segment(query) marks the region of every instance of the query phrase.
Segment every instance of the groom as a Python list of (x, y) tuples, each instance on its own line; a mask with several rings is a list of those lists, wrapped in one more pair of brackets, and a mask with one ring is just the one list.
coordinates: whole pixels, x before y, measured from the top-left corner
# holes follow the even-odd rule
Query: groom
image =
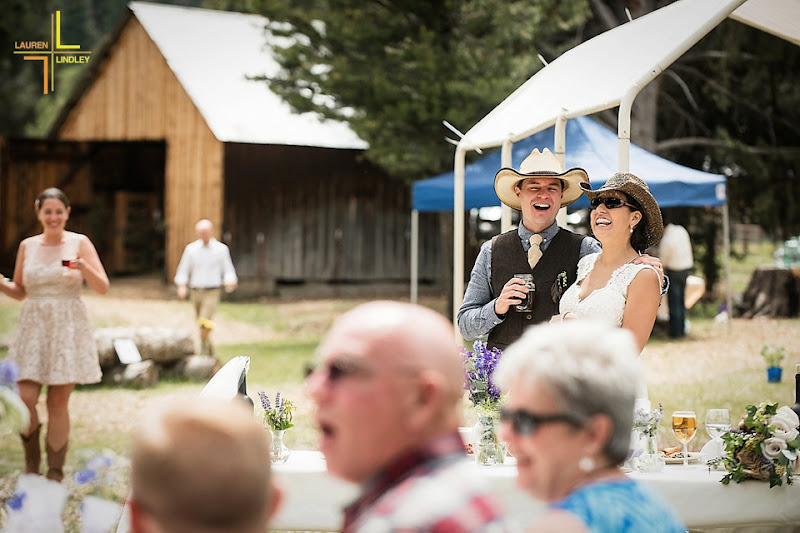
[[(589, 184), (588, 174), (580, 167), (564, 171), (556, 156), (546, 148), (541, 153), (537, 148), (521, 163), (519, 171), (512, 168), (502, 168), (496, 174), (494, 187), (497, 195), (504, 204), (521, 211), (521, 222), (518, 227), (495, 237), (481, 246), (457, 318), (460, 333), (466, 340), (473, 340), (488, 334), (488, 346), (503, 349), (521, 336), (525, 329), (535, 324), (545, 322), (558, 313), (560, 298), (565, 289), (576, 281), (578, 261), (587, 254), (601, 252), (600, 244), (594, 238), (577, 234), (558, 226), (556, 219), (559, 208), (569, 206), (582, 195), (581, 183)], [(533, 311), (517, 312), (512, 308), (524, 300), (528, 291), (523, 281), (513, 276), (520, 273), (532, 273), (535, 290)], [(644, 255), (634, 261), (653, 265), (663, 275), (661, 264), (657, 258)]]

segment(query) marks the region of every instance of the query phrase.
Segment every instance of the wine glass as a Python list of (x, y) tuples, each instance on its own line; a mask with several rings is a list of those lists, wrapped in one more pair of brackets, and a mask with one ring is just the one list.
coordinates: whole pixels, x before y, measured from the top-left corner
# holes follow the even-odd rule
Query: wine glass
[(688, 443), (695, 436), (697, 427), (697, 418), (695, 412), (690, 410), (684, 410), (682, 411), (674, 411), (672, 414), (672, 428), (677, 440), (682, 443), (683, 463), (684, 466), (688, 466)]
[(729, 409), (707, 409), (705, 416), (705, 427), (707, 432), (716, 445), (716, 456), (719, 457), (722, 451), (722, 435), (731, 430), (731, 423)]
[(66, 276), (71, 276), (71, 270), (72, 268), (70, 259), (62, 259), (61, 262), (63, 269), (63, 275)]

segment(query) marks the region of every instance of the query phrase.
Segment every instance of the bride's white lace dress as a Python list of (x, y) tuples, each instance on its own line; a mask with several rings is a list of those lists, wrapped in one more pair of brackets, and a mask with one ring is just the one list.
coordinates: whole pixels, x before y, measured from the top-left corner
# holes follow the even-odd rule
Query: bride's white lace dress
[(654, 268), (648, 265), (628, 263), (616, 269), (605, 286), (595, 290), (582, 299), (580, 297), (580, 284), (592, 270), (600, 253), (595, 253), (583, 257), (579, 262), (576, 282), (565, 291), (560, 301), (559, 310), (561, 314), (568, 312), (579, 317), (595, 319), (618, 327), (622, 325), (627, 299), (628, 287), (638, 273), (645, 269), (649, 268), (657, 272)]
[(25, 243), (25, 252), (23, 268), (23, 280), (27, 294), (15, 332), (15, 337), (9, 350), (9, 356), (20, 366), (20, 379), (46, 384), (93, 383), (100, 381), (102, 374), (99, 364), (93, 329), (87, 309), (80, 297), (83, 279), (80, 270), (63, 268), (61, 260), (77, 258), (81, 235), (66, 231), (63, 243), (57, 246), (44, 246), (40, 236), (31, 237)]

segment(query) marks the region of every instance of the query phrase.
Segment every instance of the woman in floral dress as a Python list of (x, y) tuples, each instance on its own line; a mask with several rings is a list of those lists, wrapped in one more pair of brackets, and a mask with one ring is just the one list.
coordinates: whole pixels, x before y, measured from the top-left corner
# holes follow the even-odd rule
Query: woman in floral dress
[(47, 433), (45, 439), (48, 466), (47, 477), (58, 481), (62, 479), (70, 427), (68, 405), (70, 396), (76, 383), (94, 383), (100, 381), (102, 375), (88, 311), (80, 297), (83, 280), (96, 293), (105, 294), (109, 287), (109, 280), (92, 242), (84, 235), (64, 230), (70, 211), (70, 204), (65, 194), (57, 188), (49, 188), (40, 194), (35, 203), (37, 217), (43, 228), (42, 233), (22, 240), (18, 250), (13, 278), (0, 280), (0, 290), (13, 299), (25, 300), (8, 356), (20, 366), (18, 386), (21, 398), (30, 411), (30, 425), (25, 435), (21, 434), (25, 455), (26, 473), (40, 473), (41, 452), (40, 435), (41, 425), (36, 408), (43, 385), (47, 385)]

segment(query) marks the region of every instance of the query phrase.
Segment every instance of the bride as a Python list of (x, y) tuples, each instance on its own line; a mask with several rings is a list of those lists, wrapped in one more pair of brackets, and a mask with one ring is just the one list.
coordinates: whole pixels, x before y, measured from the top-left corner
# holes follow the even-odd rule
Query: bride
[(592, 190), (585, 184), (580, 184), (591, 203), (591, 227), (594, 235), (602, 245), (602, 252), (585, 256), (579, 262), (576, 282), (565, 291), (559, 305), (560, 315), (553, 316), (553, 321), (584, 317), (590, 317), (630, 330), (634, 335), (639, 351), (644, 347), (652, 330), (660, 300), (660, 278), (657, 270), (648, 264), (633, 264), (633, 260), (660, 240), (664, 229), (659, 207), (644, 181), (630, 173), (615, 173), (600, 189)]

